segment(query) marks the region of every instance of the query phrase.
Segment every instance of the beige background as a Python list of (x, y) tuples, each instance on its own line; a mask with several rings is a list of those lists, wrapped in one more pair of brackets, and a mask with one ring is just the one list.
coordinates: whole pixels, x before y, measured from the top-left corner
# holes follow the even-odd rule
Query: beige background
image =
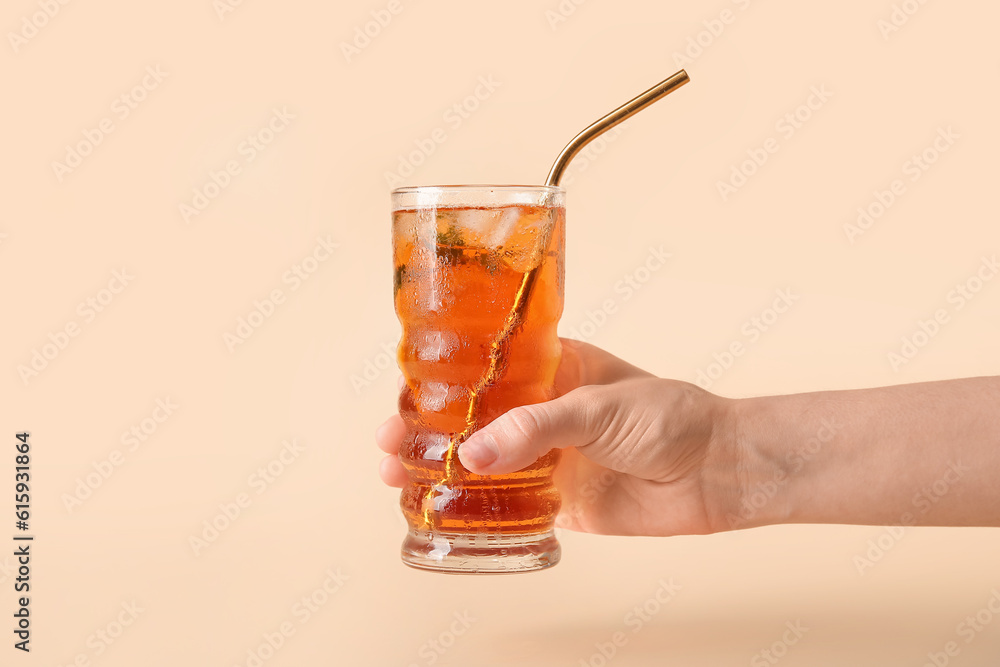
[[(233, 1), (223, 12), (209, 0), (150, 3), (92, 0), (39, 9), (44, 0), (8, 0), (0, 13), (3, 105), (0, 216), (2, 344), (0, 495), (0, 554), (11, 552), (13, 433), (27, 428), (33, 442), (32, 653), (12, 650), (13, 559), (0, 556), (0, 665), (252, 665), (265, 634), (295, 630), (262, 665), (601, 665), (600, 645), (624, 632), (613, 665), (773, 665), (761, 652), (776, 643), (781, 665), (922, 665), (953, 640), (960, 650), (948, 665), (1000, 665), (1000, 617), (966, 642), (957, 625), (983, 608), (1000, 586), (1000, 534), (990, 529), (910, 529), (896, 538), (880, 527), (788, 526), (703, 537), (624, 539), (561, 533), (564, 562), (549, 572), (505, 578), (438, 577), (406, 569), (397, 558), (403, 531), (394, 491), (378, 483), (372, 431), (394, 408), (396, 371), (389, 358), (400, 331), (392, 310), (387, 173), (439, 127), (446, 138), (405, 183), (539, 182), (563, 143), (591, 120), (679, 68), (674, 57), (700, 38), (704, 46), (686, 63), (693, 83), (625, 125), (616, 139), (574, 166), (568, 190), (567, 298), (562, 331), (568, 335), (611, 298), (617, 310), (588, 339), (658, 374), (693, 381), (734, 341), (749, 341), (741, 329), (785, 288), (800, 297), (711, 387), (730, 397), (1000, 373), (1000, 279), (989, 282), (959, 311), (947, 295), (1000, 249), (996, 188), (1000, 103), (995, 1), (897, 3), (899, 30), (882, 34), (895, 9), (889, 0), (813, 3), (793, 1), (487, 3), (399, 1), (391, 21), (348, 61), (342, 49), (388, 2)], [(950, 319), (911, 361), (894, 369), (887, 356), (941, 307)], [(864, 234), (849, 242), (844, 227), (898, 177), (906, 190)], [(772, 137), (779, 149), (724, 202), (716, 185)], [(239, 170), (203, 211), (186, 222), (179, 208), (231, 161)], [(61, 182), (52, 166), (104, 120), (113, 130)], [(645, 262), (651, 245), (673, 254), (628, 300), (614, 285)], [(225, 337), (276, 289), (283, 300), (245, 342), (228, 346)], [(932, 146), (939, 128), (959, 135), (916, 182), (904, 171), (908, 159)], [(189, 540), (243, 494), (250, 502), (197, 556)], [(808, 100), (813, 85), (832, 94), (789, 136), (776, 124)], [(287, 118), (252, 162), (243, 142), (271, 123), (275, 108)], [(496, 86), (460, 124), (447, 110), (476, 92), (481, 76)], [(125, 118), (121, 98), (142, 84), (148, 67), (161, 71)], [(101, 484), (77, 505), (65, 502), (89, 477)], [(36, 351), (53, 356), (37, 375), (21, 375)], [(282, 276), (302, 262), (315, 271), (299, 286)], [(666, 605), (653, 598), (662, 580), (682, 587)], [(809, 628), (794, 645), (780, 645), (788, 622)], [(311, 261), (319, 237), (338, 245), (325, 261)], [(116, 626), (123, 603), (143, 609), (127, 628)], [(348, 577), (334, 594), (321, 592), (328, 570)], [(630, 610), (645, 605), (654, 612), (637, 630)], [(860, 573), (855, 559), (873, 550), (880, 560)], [(254, 474), (269, 464), (282, 473), (267, 484)], [(291, 438), (303, 450), (273, 464)], [(323, 600), (306, 616), (301, 598)], [(146, 440), (121, 439), (134, 426)], [(158, 399), (177, 405), (167, 417)]]

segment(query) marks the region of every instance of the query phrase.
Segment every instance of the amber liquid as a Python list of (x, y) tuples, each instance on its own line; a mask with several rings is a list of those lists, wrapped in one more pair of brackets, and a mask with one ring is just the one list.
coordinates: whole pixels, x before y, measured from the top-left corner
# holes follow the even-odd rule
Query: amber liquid
[[(399, 455), (410, 476), (399, 501), (412, 530), (458, 534), (534, 534), (551, 530), (560, 501), (551, 479), (559, 450), (551, 452), (529, 467), (508, 475), (480, 476), (465, 470), (456, 454), (466, 436), (514, 407), (554, 399), (553, 381), (561, 353), (556, 328), (563, 306), (564, 209), (522, 206), (484, 209), (425, 209), (394, 213), (395, 308), (403, 329), (397, 360), (407, 382), (398, 404), (407, 429)], [(500, 337), (528, 271), (536, 270), (527, 300), (509, 335)], [(493, 381), (483, 384), (491, 363), (491, 349), (496, 367)]]

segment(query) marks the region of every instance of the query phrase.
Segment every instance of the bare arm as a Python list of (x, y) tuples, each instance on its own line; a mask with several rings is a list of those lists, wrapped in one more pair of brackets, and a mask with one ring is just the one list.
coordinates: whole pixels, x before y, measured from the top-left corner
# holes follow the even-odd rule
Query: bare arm
[(717, 431), (722, 449), (731, 448), (740, 464), (738, 492), (728, 500), (727, 521), (734, 527), (793, 522), (971, 526), (1000, 526), (1000, 377), (982, 377), (858, 390), (810, 393), (738, 400), (731, 402), (723, 428)]

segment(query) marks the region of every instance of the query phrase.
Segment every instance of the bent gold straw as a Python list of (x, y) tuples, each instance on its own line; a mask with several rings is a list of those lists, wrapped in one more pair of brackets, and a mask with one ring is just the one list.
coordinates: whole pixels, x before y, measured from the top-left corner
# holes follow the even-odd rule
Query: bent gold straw
[(563, 149), (557, 157), (548, 174), (545, 185), (558, 186), (568, 164), (578, 152), (596, 137), (619, 124), (684, 85), (691, 80), (683, 69), (602, 117), (587, 127), (574, 137)]
[[(444, 478), (428, 490), (423, 503), (425, 524), (432, 528), (432, 514), (435, 510), (434, 501), (437, 496), (447, 496), (448, 484), (456, 476), (455, 457), (457, 447), (476, 431), (479, 425), (478, 412), (483, 390), (494, 384), (499, 378), (506, 366), (506, 351), (510, 337), (521, 323), (542, 262), (540, 262), (525, 273), (503, 325), (490, 345), (490, 362), (485, 372), (470, 391), (469, 404), (465, 418), (466, 428), (452, 436), (444, 457), (445, 473)], [(568, 165), (581, 149), (601, 134), (612, 128), (689, 82), (689, 78), (685, 70), (681, 70), (592, 123), (574, 137), (562, 150), (553, 164), (546, 179), (546, 185), (557, 187)], [(539, 240), (540, 249), (544, 249), (548, 244), (550, 236), (544, 233)], [(544, 256), (539, 252), (536, 256)]]

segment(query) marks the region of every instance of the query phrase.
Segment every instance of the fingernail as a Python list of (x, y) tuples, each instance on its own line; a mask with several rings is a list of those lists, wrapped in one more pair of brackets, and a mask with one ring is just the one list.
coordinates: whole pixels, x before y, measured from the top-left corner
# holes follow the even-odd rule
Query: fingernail
[(499, 455), (498, 449), (494, 441), (488, 436), (478, 434), (472, 436), (461, 445), (459, 452), (461, 460), (468, 465), (477, 468), (481, 468), (490, 465), (498, 459)]

